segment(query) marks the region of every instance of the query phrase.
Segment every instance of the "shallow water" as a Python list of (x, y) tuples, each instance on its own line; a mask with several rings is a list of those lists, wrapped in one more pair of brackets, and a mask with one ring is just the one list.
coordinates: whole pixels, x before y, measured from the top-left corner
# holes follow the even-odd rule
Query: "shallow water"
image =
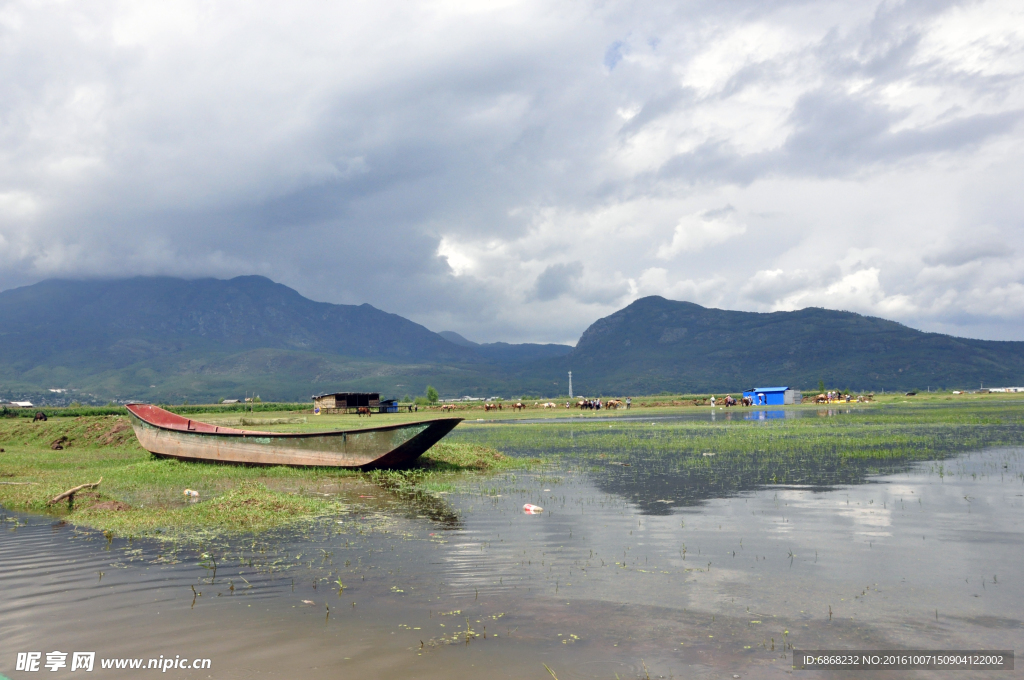
[[(32, 676), (14, 670), (16, 652), (95, 651), (98, 658), (202, 657), (212, 659), (209, 671), (168, 670), (166, 678), (320, 677), (513, 678), (547, 678), (546, 664), (561, 678), (708, 677), (778, 678), (792, 674), (790, 648), (1014, 649), (1024, 638), (1024, 580), (1024, 448), (990, 448), (939, 461), (907, 464), (880, 475), (858, 473), (837, 484), (736, 485), (695, 492), (662, 460), (631, 453), (629, 467), (572, 465), (533, 473), (504, 474), (474, 482), (464, 491), (421, 502), (376, 490), (364, 507), (295, 531), (180, 548), (154, 541), (108, 540), (99, 532), (79, 531), (44, 517), (6, 514), (0, 537), (0, 672), (14, 678)], [(102, 670), (97, 662), (96, 677), (132, 677), (129, 670)], [(542, 515), (523, 515), (524, 502), (544, 506)], [(1006, 677), (1005, 673), (970, 672), (969, 677)]]

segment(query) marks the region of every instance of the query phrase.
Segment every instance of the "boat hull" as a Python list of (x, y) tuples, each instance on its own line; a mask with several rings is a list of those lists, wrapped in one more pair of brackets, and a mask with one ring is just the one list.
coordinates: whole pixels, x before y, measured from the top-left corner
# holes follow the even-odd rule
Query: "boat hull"
[(292, 434), (248, 431), (215, 427), (162, 412), (186, 423), (183, 428), (168, 418), (172, 426), (161, 423), (151, 416), (156, 407), (148, 406), (145, 412), (128, 405), (132, 424), (140, 444), (154, 455), (185, 460), (257, 465), (316, 466), (367, 469), (406, 467), (451, 431), (462, 419), (450, 418), (348, 431)]

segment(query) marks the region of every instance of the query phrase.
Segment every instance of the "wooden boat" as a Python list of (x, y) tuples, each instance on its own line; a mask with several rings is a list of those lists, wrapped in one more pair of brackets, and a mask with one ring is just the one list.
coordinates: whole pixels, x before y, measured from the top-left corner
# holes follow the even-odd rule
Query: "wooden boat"
[(154, 455), (188, 460), (260, 465), (323, 466), (368, 469), (407, 466), (457, 426), (462, 418), (447, 418), (355, 430), (306, 433), (281, 433), (244, 430), (212, 425), (187, 418), (149, 404), (127, 404), (136, 435), (141, 445)]

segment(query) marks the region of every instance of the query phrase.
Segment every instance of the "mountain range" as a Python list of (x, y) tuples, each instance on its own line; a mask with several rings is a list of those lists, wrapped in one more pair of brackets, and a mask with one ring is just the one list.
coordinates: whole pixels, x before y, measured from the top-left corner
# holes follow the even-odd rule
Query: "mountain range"
[(305, 400), (315, 393), (346, 390), (373, 390), (394, 397), (420, 394), (431, 383), (445, 396), (565, 395), (570, 369), (576, 394), (736, 391), (753, 385), (780, 384), (812, 389), (821, 381), (838, 388), (895, 390), (1024, 383), (1024, 343), (974, 340), (918, 331), (892, 321), (818, 308), (766, 314), (710, 309), (691, 303), (647, 296), (592, 324), (575, 345), (475, 343), (450, 330), (436, 333), (405, 318), (366, 305), (340, 305), (311, 301), (292, 289), (256, 275), (227, 280), (160, 277), (84, 281), (54, 280), (0, 292), (0, 398), (29, 398), (39, 401), (81, 400), (207, 401), (256, 393), (266, 399)]
[(774, 385), (813, 389), (821, 382), (832, 388), (855, 390), (911, 390), (1024, 384), (1024, 342), (975, 340), (919, 331), (889, 320), (841, 311), (813, 308), (785, 312), (755, 313), (705, 308), (695, 304), (653, 296), (637, 300), (625, 308), (590, 325), (561, 366), (574, 370), (574, 382), (585, 392), (602, 391), (647, 394), (675, 388), (697, 393)]

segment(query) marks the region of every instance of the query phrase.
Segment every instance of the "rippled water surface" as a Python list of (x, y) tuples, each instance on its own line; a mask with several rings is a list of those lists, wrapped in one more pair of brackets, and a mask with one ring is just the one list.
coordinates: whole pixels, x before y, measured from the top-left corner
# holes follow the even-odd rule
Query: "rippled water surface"
[[(560, 678), (777, 678), (792, 674), (790, 648), (1021, 648), (1024, 640), (1024, 449), (1003, 446), (838, 478), (770, 484), (740, 482), (693, 490), (701, 481), (635, 452), (626, 464), (568, 464), (530, 473), (504, 474), (471, 482), (463, 491), (420, 502), (375, 490), (365, 507), (297, 531), (187, 546), (113, 539), (36, 516), (5, 514), (0, 537), (0, 671), (12, 678), (32, 676), (13, 669), (18, 651), (95, 651), (98, 658), (206, 657), (213, 668), (200, 671), (169, 670), (166, 677), (547, 678), (546, 664)], [(91, 677), (132, 677), (131, 671), (97, 669)], [(524, 502), (545, 507), (537, 516), (522, 513)]]

